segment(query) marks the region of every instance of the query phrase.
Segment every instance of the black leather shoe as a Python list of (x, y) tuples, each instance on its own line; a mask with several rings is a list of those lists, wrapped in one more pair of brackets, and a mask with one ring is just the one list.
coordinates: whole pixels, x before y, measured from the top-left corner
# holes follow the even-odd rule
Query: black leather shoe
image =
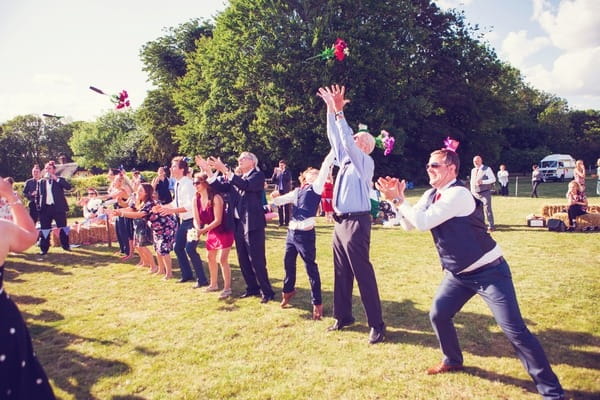
[(345, 327), (354, 324), (355, 320), (353, 317), (352, 319), (343, 321), (337, 320), (326, 330), (330, 331), (334, 331), (341, 330)]
[(370, 344), (374, 344), (382, 342), (385, 340), (385, 327), (381, 328), (382, 329), (371, 328), (369, 336), (369, 342)]
[(262, 298), (260, 302), (261, 304), (265, 304), (269, 302), (270, 301), (274, 300), (274, 293), (273, 295), (267, 296), (262, 296)]
[(193, 278), (183, 278), (179, 280), (178, 283), (183, 283), (188, 282), (193, 280)]
[(238, 297), (241, 298), (256, 297), (260, 296), (260, 293), (256, 292), (249, 292), (247, 291)]

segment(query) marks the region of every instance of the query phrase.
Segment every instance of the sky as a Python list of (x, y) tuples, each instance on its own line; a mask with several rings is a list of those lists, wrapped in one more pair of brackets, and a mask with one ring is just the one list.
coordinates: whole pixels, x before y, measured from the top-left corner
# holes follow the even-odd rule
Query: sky
[[(127, 89), (133, 108), (140, 105), (151, 86), (139, 57), (141, 46), (166, 34), (164, 28), (175, 27), (194, 18), (210, 18), (226, 8), (227, 0), (101, 0), (0, 0), (0, 53), (2, 60), (0, 79), (0, 124), (19, 115), (44, 113), (65, 116), (67, 120), (95, 120), (113, 107), (108, 98), (89, 90), (90, 85), (112, 94)], [(479, 25), (487, 41), (501, 59), (520, 69), (526, 81), (534, 87), (566, 99), (572, 109), (600, 109), (600, 74), (596, 71), (600, 61), (600, 0), (438, 0), (439, 7), (463, 10), (469, 23)]]

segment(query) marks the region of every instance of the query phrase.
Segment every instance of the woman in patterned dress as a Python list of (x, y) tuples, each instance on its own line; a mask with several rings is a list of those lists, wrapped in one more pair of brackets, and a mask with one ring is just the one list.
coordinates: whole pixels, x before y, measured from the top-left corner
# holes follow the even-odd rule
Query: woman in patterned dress
[(9, 183), (0, 178), (0, 198), (4, 198), (11, 207), (13, 222), (0, 219), (0, 235), (4, 238), (0, 242), (0, 399), (34, 399), (38, 400), (55, 399), (53, 392), (46, 375), (34, 352), (30, 335), (23, 319), (15, 303), (10, 299), (3, 286), (4, 268), (4, 262), (9, 252), (18, 252), (23, 251), (32, 246), (37, 240), (38, 232), (27, 210), (13, 192)]
[(142, 218), (145, 219), (152, 230), (153, 234), (153, 240), (158, 262), (158, 274), (164, 274), (164, 278), (168, 279), (172, 278), (172, 262), (170, 254), (173, 249), (175, 238), (175, 233), (177, 226), (177, 221), (173, 215), (162, 215), (154, 210), (158, 204), (153, 198), (154, 190), (151, 184), (147, 183), (142, 183), (139, 188), (137, 195), (139, 199), (136, 208), (127, 208), (117, 209), (112, 212), (116, 215), (134, 219)]

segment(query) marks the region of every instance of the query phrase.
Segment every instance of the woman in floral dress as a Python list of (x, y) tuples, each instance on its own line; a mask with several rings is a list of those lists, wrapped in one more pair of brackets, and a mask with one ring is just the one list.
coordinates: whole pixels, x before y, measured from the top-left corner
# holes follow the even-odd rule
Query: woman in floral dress
[(164, 274), (164, 278), (168, 279), (172, 278), (172, 261), (170, 255), (174, 245), (177, 222), (174, 215), (162, 215), (155, 211), (158, 204), (153, 198), (154, 190), (151, 184), (147, 183), (141, 183), (137, 193), (138, 201), (136, 208), (127, 208), (114, 210), (115, 215), (134, 219), (141, 218), (146, 219), (153, 233), (153, 240), (158, 262), (158, 274)]

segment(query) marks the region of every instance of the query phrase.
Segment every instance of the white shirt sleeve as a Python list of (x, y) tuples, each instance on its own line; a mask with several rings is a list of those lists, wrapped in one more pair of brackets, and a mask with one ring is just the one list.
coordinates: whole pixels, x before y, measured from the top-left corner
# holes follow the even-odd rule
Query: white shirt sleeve
[(297, 205), (298, 193), (298, 187), (293, 190), (283, 195), (273, 198), (272, 199), (272, 204), (279, 206), (287, 204), (292, 204)]
[(433, 204), (429, 204), (429, 199), (433, 189), (427, 190), (414, 207), (406, 199), (397, 209), (405, 219), (401, 221), (401, 225), (407, 230), (415, 228), (421, 231), (429, 230), (454, 217), (458, 217), (470, 215), (475, 209), (475, 201), (472, 195), (465, 187), (455, 186), (441, 191), (441, 198)]

